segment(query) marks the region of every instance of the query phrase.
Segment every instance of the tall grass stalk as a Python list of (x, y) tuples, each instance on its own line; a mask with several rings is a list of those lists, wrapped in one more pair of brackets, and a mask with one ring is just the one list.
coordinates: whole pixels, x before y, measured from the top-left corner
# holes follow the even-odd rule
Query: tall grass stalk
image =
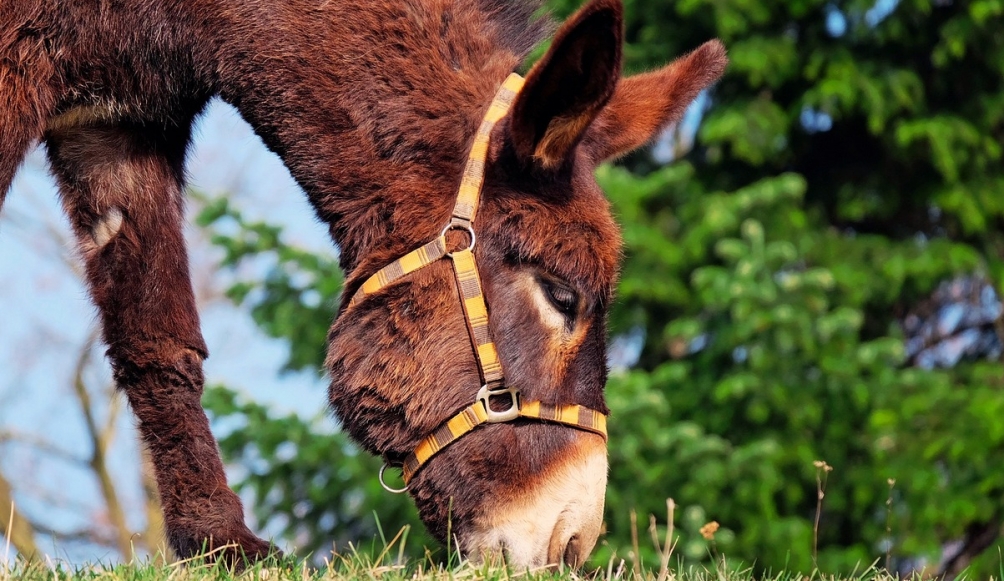
[(888, 486), (888, 495), (886, 501), (886, 521), (885, 525), (886, 541), (886, 546), (884, 567), (887, 572), (890, 568), (892, 547), (893, 543), (891, 531), (893, 496), (893, 489), (897, 480), (890, 478), (887, 480)]
[(13, 529), (14, 503), (11, 499), (11, 504), (8, 523), (5, 532), (4, 536), (6, 540), (5, 545), (4, 567), (5, 573), (10, 561), (10, 548)]
[(823, 500), (825, 496), (825, 490), (828, 474), (834, 469), (824, 461), (818, 460), (813, 463), (816, 470), (817, 496), (817, 502), (813, 528), (813, 537), (812, 556), (813, 566), (818, 569), (818, 534)]
[(632, 569), (635, 580), (641, 579), (641, 559), (637, 527), (637, 515), (635, 510), (631, 508), (630, 515), (632, 551)]
[(666, 498), (667, 514), (667, 531), (664, 544), (659, 542), (655, 515), (650, 515), (650, 522), (649, 531), (654, 545), (660, 557), (660, 567), (655, 581), (666, 581), (669, 576), (669, 563), (677, 542), (674, 536), (675, 502), (672, 498)]

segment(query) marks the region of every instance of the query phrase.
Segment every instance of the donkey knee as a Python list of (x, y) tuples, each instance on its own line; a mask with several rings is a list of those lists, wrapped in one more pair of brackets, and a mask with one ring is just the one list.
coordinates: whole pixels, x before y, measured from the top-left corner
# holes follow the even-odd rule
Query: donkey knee
[[(202, 365), (204, 358), (204, 352), (188, 347), (144, 346), (125, 348), (120, 345), (109, 350), (115, 380), (119, 388), (124, 389), (135, 407), (138, 402), (133, 402), (132, 386), (138, 387), (153, 382), (157, 388), (152, 390), (148, 384), (137, 397), (152, 400), (170, 397), (202, 396), (204, 381)], [(149, 401), (153, 405), (159, 407), (159, 402)]]

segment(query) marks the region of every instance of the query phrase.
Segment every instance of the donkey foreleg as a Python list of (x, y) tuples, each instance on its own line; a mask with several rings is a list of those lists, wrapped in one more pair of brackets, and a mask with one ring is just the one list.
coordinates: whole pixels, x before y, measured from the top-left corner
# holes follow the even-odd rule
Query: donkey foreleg
[(15, 174), (29, 148), (41, 139), (47, 119), (52, 111), (52, 92), (48, 84), (51, 73), (51, 65), (44, 55), (29, 53), (32, 58), (22, 57), (29, 62), (15, 62), (14, 57), (23, 55), (14, 52), (13, 48), (0, 46), (0, 50), (7, 49), (12, 55), (0, 54), (0, 208), (2, 206)]
[(170, 545), (180, 557), (189, 557), (209, 550), (240, 567), (243, 556), (254, 560), (274, 550), (245, 526), (241, 501), (228, 487), (219, 452), (200, 401), (203, 390), (202, 360), (208, 354), (200, 330), (183, 235), (182, 165), (189, 126), (105, 124), (92, 120), (89, 124), (53, 129), (46, 136), (51, 163), (60, 185), (62, 199), (80, 246), (90, 291), (99, 311), (116, 383), (124, 391), (139, 422), (139, 431), (152, 456)]

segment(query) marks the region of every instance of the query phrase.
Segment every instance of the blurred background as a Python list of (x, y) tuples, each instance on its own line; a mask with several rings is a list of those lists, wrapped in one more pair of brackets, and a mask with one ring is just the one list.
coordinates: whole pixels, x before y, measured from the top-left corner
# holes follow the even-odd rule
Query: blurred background
[[(626, 0), (626, 70), (633, 73), (660, 65), (716, 36), (726, 42), (732, 62), (724, 78), (651, 148), (597, 171), (625, 232), (626, 258), (611, 325), (609, 400), (611, 470), (605, 534), (592, 562), (597, 566), (637, 557), (654, 566), (659, 558), (648, 533), (667, 534), (667, 498), (673, 498), (675, 557), (690, 565), (719, 560), (760, 571), (811, 570), (846, 573), (877, 562), (899, 572), (957, 573), (967, 566), (977, 579), (1000, 571), (1004, 500), (1004, 149), (1004, 0), (789, 0)], [(408, 552), (444, 551), (426, 537), (408, 498), (387, 494), (377, 484), (378, 461), (356, 450), (325, 411), (324, 341), (341, 289), (336, 252), (286, 171), (230, 107), (215, 101), (201, 121), (189, 164), (192, 265), (209, 351), (205, 402), (229, 469), (256, 529), (316, 562), (354, 542), (365, 547), (410, 525)], [(156, 552), (163, 543), (155, 495), (127, 405), (114, 391), (70, 239), (41, 150), (34, 152), (21, 171), (0, 217), (0, 514), (13, 552), (38, 549), (54, 560), (113, 562)], [(551, 0), (549, 8), (560, 18), (572, 12), (578, 1)], [(699, 529), (712, 520), (721, 526), (710, 540)], [(632, 512), (641, 542), (632, 546)]]

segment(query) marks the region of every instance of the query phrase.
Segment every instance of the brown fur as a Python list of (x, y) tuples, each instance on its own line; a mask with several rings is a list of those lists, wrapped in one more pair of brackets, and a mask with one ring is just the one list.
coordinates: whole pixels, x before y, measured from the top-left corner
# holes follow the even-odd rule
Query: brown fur
[[(347, 296), (382, 265), (432, 238), (446, 222), (474, 132), (495, 89), (547, 30), (549, 22), (531, 18), (537, 5), (521, 0), (343, 0), (101, 0), (20, 0), (0, 4), (0, 200), (29, 146), (43, 139), (84, 259), (91, 295), (99, 308), (109, 358), (152, 453), (171, 545), (183, 557), (202, 547), (234, 543), (226, 557), (260, 556), (270, 549), (244, 526), (240, 501), (227, 487), (223, 467), (199, 402), (203, 386), (201, 362), (208, 354), (200, 332), (181, 229), (184, 158), (192, 122), (214, 94), (235, 105), (272, 150), (281, 156), (340, 246)], [(528, 75), (526, 87), (492, 137), (476, 247), (494, 334), (509, 383), (522, 389), (525, 398), (605, 409), (605, 321), (620, 258), (618, 230), (591, 173), (597, 162), (644, 143), (663, 126), (677, 119), (690, 98), (720, 75), (726, 59), (719, 45), (706, 46), (662, 72), (620, 82), (621, 5), (618, 0), (594, 0), (562, 26), (550, 51)], [(449, 267), (445, 261), (421, 270), (336, 320), (330, 332), (331, 401), (347, 430), (367, 449), (395, 461), (475, 396), (479, 380)], [(461, 537), (505, 499), (518, 499), (524, 484), (537, 480), (590, 435), (550, 424), (517, 422), (478, 429), (434, 458), (417, 476), (411, 488), (424, 521), (442, 539), (449, 516)], [(543, 323), (529, 291), (538, 277), (555, 277), (576, 291), (580, 303), (564, 337)]]
[(660, 69), (623, 79), (618, 83), (609, 105), (591, 126), (585, 137), (586, 146), (597, 161), (620, 156), (645, 144), (662, 128), (679, 120), (692, 100), (704, 89), (721, 76), (727, 63), (725, 48), (719, 40), (711, 40), (685, 56)]
[[(562, 49), (549, 51), (528, 74), (526, 86), (513, 105), (510, 139), (517, 154), (524, 159), (532, 158), (546, 169), (553, 170), (566, 160), (585, 130), (608, 101), (618, 79), (621, 65), (621, 9), (619, 4), (610, 2), (593, 2), (582, 9), (575, 17), (576, 26), (566, 26), (559, 31), (552, 45)], [(595, 50), (597, 46), (606, 46), (609, 50)]]

